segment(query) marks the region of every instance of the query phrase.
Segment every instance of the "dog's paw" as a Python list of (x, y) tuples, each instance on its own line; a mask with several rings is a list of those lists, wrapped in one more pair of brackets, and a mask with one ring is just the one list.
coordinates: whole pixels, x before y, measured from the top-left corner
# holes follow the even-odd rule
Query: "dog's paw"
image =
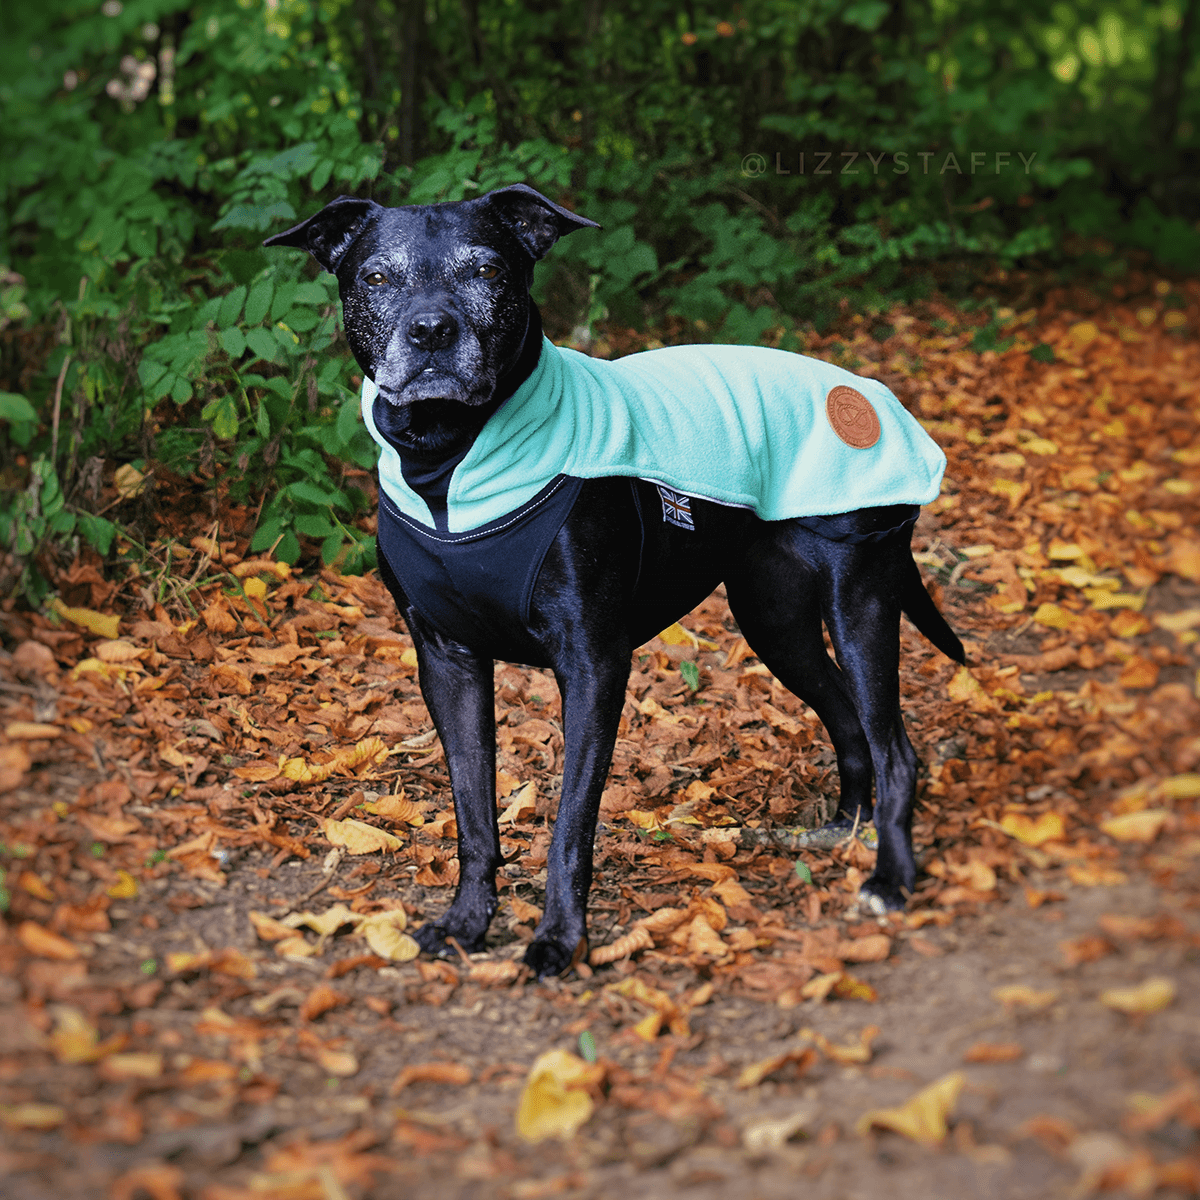
[(564, 974), (586, 956), (588, 948), (587, 937), (581, 937), (571, 947), (556, 938), (542, 937), (531, 942), (525, 953), (523, 961), (533, 972), (539, 978)]
[(860, 890), (857, 903), (862, 912), (881, 917), (886, 915), (890, 912), (901, 911), (905, 909), (909, 893), (898, 887), (888, 885), (873, 877), (865, 882)]

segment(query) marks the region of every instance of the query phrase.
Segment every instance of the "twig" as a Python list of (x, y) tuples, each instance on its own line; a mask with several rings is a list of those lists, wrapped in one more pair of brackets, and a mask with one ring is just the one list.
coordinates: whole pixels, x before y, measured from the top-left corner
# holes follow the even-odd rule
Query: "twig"
[(60, 421), (62, 395), (65, 381), (65, 377), (71, 361), (71, 351), (66, 352), (56, 383), (52, 423), (51, 465), (57, 472), (57, 449)]

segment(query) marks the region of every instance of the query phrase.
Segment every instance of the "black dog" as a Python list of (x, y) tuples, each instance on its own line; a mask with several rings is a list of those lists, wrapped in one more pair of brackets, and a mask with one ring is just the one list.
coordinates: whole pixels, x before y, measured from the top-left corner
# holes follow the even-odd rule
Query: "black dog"
[[(963, 649), (923, 586), (909, 547), (916, 503), (847, 504), (841, 488), (814, 512), (787, 519), (764, 519), (715, 488), (715, 501), (662, 486), (663, 475), (634, 466), (601, 478), (589, 460), (569, 473), (554, 468), (515, 509), (491, 512), (486, 469), (475, 485), (475, 519), (455, 529), (456, 505), (468, 506), (457, 469), (502, 427), (520, 457), (537, 458), (543, 446), (505, 402), (538, 372), (555, 368), (560, 353), (542, 337), (539, 313), (528, 295), (534, 267), (560, 236), (593, 225), (520, 184), (469, 201), (399, 208), (341, 197), (304, 222), (264, 243), (304, 248), (338, 278), (346, 334), (356, 360), (378, 391), (365, 413), (381, 445), (380, 568), (417, 645), (420, 687), (446, 751), (457, 815), (460, 882), (450, 909), (415, 935), (425, 951), (447, 954), (450, 938), (469, 951), (481, 950), (498, 902), (494, 875), (501, 861), (496, 818), (493, 658), (552, 667), (562, 692), (565, 755), (562, 793), (548, 859), (544, 916), (524, 959), (540, 976), (563, 972), (586, 951), (586, 911), (598, 808), (615, 741), (633, 650), (725, 582), (732, 611), (750, 645), (778, 679), (814, 709), (830, 732), (840, 771), (841, 801), (827, 834), (844, 836), (856, 822), (876, 821), (877, 867), (861, 891), (865, 906), (878, 913), (903, 908), (916, 878), (910, 835), (917, 765), (899, 707), (899, 618), (902, 610), (941, 651), (962, 663)], [(870, 447), (885, 407), (881, 385), (847, 376), (814, 420), (850, 447)], [(698, 348), (719, 381), (731, 354), (756, 355), (772, 369), (837, 370), (781, 351)], [(642, 358), (666, 368), (683, 360), (671, 349), (607, 364), (577, 356), (570, 361), (590, 377)], [(734, 453), (727, 435), (713, 430), (714, 454)], [(770, 438), (746, 456), (752, 468), (771, 450)], [(668, 412), (684, 422), (691, 412), (685, 395)], [(824, 651), (822, 620), (829, 630), (839, 666)]]

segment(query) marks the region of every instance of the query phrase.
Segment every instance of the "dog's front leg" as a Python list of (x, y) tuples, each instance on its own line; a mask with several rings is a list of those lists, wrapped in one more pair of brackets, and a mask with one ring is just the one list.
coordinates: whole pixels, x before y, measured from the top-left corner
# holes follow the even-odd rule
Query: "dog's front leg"
[(555, 668), (562, 699), (564, 730), (564, 771), (561, 796), (548, 858), (544, 916), (525, 955), (525, 962), (540, 976), (560, 974), (587, 953), (586, 905), (592, 879), (594, 839), (600, 802), (613, 751), (630, 670), (630, 657), (623, 645), (617, 654), (609, 647), (595, 650), (595, 657), (580, 654), (572, 668)]
[(458, 831), (459, 882), (454, 900), (443, 916), (421, 927), (414, 936), (424, 951), (443, 955), (454, 952), (447, 940), (453, 938), (465, 952), (484, 950), (486, 932), (498, 906), (495, 875), (501, 860), (495, 801), (495, 729), (493, 683), (493, 662), (434, 632), (411, 611), (408, 616), (418, 656), (420, 688), (444, 748), (451, 780)]

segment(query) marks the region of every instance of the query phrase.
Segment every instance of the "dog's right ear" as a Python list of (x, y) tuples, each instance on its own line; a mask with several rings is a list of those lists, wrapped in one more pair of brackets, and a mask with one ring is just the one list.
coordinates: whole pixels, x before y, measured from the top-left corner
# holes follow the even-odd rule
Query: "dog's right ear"
[(326, 271), (335, 272), (338, 263), (359, 232), (382, 207), (373, 201), (343, 196), (332, 201), (321, 210), (300, 224), (264, 240), (263, 246), (291, 246), (309, 251)]

